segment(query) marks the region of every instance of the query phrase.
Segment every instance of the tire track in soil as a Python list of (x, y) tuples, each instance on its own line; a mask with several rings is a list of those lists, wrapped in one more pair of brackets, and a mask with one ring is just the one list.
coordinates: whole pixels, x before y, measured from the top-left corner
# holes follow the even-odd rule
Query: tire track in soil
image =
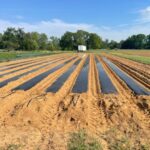
[[(61, 88), (56, 94), (50, 93), (44, 93), (45, 89), (51, 84), (64, 72), (74, 63), (70, 61), (70, 64), (66, 64), (63, 68), (53, 74), (49, 76), (44, 80), (39, 83), (33, 88), (27, 92), (22, 91), (18, 91), (11, 95), (3, 99), (0, 99), (0, 105), (3, 106), (0, 110), (0, 124), (7, 126), (8, 125), (13, 125), (17, 127), (31, 126), (35, 128), (39, 129), (42, 134), (42, 140), (39, 144), (39, 148), (43, 150), (52, 149), (58, 150), (62, 149), (66, 149), (66, 145), (69, 134), (71, 132), (77, 131), (79, 129), (84, 128), (87, 132), (94, 136), (100, 138), (99, 135), (112, 128), (117, 127), (120, 131), (122, 135), (127, 134), (133, 135), (138, 134), (139, 140), (143, 140), (141, 138), (149, 137), (150, 121), (150, 116), (140, 108), (137, 104), (141, 99), (145, 99), (150, 100), (150, 97), (146, 96), (142, 96), (136, 97), (132, 92), (127, 86), (109, 67), (99, 56), (98, 58), (107, 74), (110, 78), (113, 84), (117, 89), (118, 93), (117, 95), (113, 94), (102, 94), (100, 90), (101, 86), (98, 81), (98, 72), (94, 58), (94, 54), (90, 54), (89, 79), (88, 92), (80, 94), (70, 93), (71, 90), (76, 81), (78, 75), (83, 66), (87, 56), (83, 58), (80, 63)], [(45, 67), (41, 72), (35, 73), (33, 76), (45, 71)], [(22, 82), (26, 82), (27, 78), (24, 78)], [(56, 63), (60, 65), (63, 61)], [(51, 67), (54, 67), (57, 64), (53, 64)], [(29, 76), (27, 77), (31, 79), (33, 77)], [(17, 84), (16, 80), (14, 83)]]
[[(56, 101), (53, 102), (57, 104), (53, 104), (56, 106), (60, 103), (60, 100), (62, 100), (66, 98), (70, 91), (72, 87), (73, 86), (76, 79), (78, 75), (78, 73), (81, 69), (84, 63), (85, 59), (83, 59), (74, 71), (70, 76), (68, 79), (60, 89), (57, 93), (53, 94), (52, 93), (48, 93), (47, 96), (51, 98), (56, 98)], [(47, 107), (51, 108), (50, 106)], [(50, 100), (49, 102), (51, 103)], [(52, 103), (51, 105), (53, 105)]]
[[(140, 135), (138, 139), (142, 140), (143, 136), (145, 137), (149, 137), (149, 131), (148, 131), (150, 127), (150, 116), (148, 115), (140, 109), (139, 108), (137, 105), (137, 98), (132, 95), (132, 92), (131, 94), (127, 94), (131, 92), (128, 91), (124, 96), (125, 90), (122, 94), (122, 91), (121, 86), (126, 87), (123, 85), (124, 83), (119, 81), (120, 87), (119, 89), (121, 89), (120, 94), (117, 96), (104, 95), (102, 101), (101, 99), (100, 105), (103, 109), (107, 120), (108, 125), (109, 123), (109, 128), (107, 129), (114, 127), (118, 129), (122, 134), (124, 137), (124, 134), (132, 136), (129, 138), (135, 139), (135, 134)], [(107, 74), (111, 75), (111, 73), (109, 73)]]
[(86, 107), (85, 111), (86, 117), (87, 127), (87, 132), (94, 137), (96, 136), (98, 138), (101, 132), (106, 130), (107, 126), (107, 124), (103, 110), (99, 107), (99, 101), (101, 98), (101, 87), (98, 77), (98, 72), (95, 60), (95, 56), (93, 55), (91, 55), (90, 67), (89, 78), (89, 87), (90, 87), (87, 94), (88, 94), (86, 101)]
[[(47, 85), (48, 84), (50, 83), (46, 81), (51, 81), (51, 82), (55, 81), (55, 78), (60, 75), (62, 74), (60, 73), (63, 73), (66, 68), (67, 70), (68, 66), (69, 68), (71, 64), (72, 66), (73, 60), (72, 62), (67, 64), (62, 68), (57, 71), (47, 78), (43, 80), (39, 83), (39, 88), (37, 83), (37, 86), (33, 87), (31, 90), (28, 90), (28, 93), (31, 93), (33, 96), (34, 92), (35, 91), (36, 91), (35, 95), (42, 91), (44, 92), (44, 90), (43, 89), (45, 89), (43, 85), (45, 84), (44, 83), (44, 81)], [(37, 92), (37, 89), (39, 89), (39, 92)], [(41, 87), (43, 86), (43, 88)]]
[[(62, 150), (62, 148), (66, 149), (66, 144), (65, 146), (66, 141), (67, 141), (68, 134), (66, 135), (61, 124), (59, 123), (60, 127), (57, 128), (58, 122), (65, 122), (63, 121), (59, 118), (58, 119), (59, 113), (59, 112), (63, 114), (63, 109), (62, 107), (64, 102), (66, 106), (67, 107), (70, 102), (72, 98), (72, 96), (67, 96), (70, 90), (74, 83), (73, 81), (74, 81), (73, 79), (77, 78), (77, 75), (79, 71), (82, 68), (84, 60), (82, 60), (78, 66), (74, 71), (69, 78), (65, 83), (61, 89), (55, 94), (53, 94), (53, 98), (51, 94), (48, 94), (47, 97), (48, 100), (44, 102), (42, 100), (42, 102), (44, 106), (43, 111), (44, 109), (43, 114), (41, 111), (41, 117), (42, 119), (40, 123), (42, 126), (42, 131), (44, 131), (44, 133), (49, 133), (44, 136), (46, 137), (44, 141), (45, 144), (40, 147), (41, 149), (45, 149), (49, 147), (50, 145), (50, 148), (54, 148), (59, 150), (61, 148)], [(55, 101), (51, 101), (54, 97)], [(31, 105), (33, 108), (33, 103)], [(55, 134), (58, 133), (60, 134)], [(57, 96), (57, 100), (56, 98)], [(65, 133), (65, 137), (64, 135)], [(65, 142), (64, 144), (64, 140)], [(74, 102), (75, 104), (75, 101)], [(48, 107), (45, 107), (46, 106)], [(66, 128), (67, 130), (67, 127)]]
[[(8, 120), (9, 117), (12, 116), (12, 111), (13, 113), (15, 109), (15, 112), (23, 108), (24, 104), (27, 104), (25, 103), (33, 99), (39, 97), (37, 96), (43, 93), (39, 92), (41, 93), (34, 93), (34, 95), (31, 91), (31, 93), (29, 92), (19, 91), (15, 91), (17, 92), (13, 93), (7, 97), (3, 98), (0, 98), (0, 105), (3, 105), (4, 106), (3, 109), (0, 110), (0, 114), (4, 117), (3, 118), (6, 118), (3, 116), (6, 116), (7, 119), (4, 120)], [(48, 69), (52, 68), (72, 58), (73, 57), (69, 58), (63, 61), (61, 61), (57, 63), (53, 64), (54, 65), (49, 68)], [(28, 77), (31, 78), (31, 75)], [(17, 82), (20, 84), (20, 81)], [(42, 70), (45, 71), (45, 69)], [(25, 80), (22, 81), (25, 82)], [(36, 73), (35, 76), (37, 75)], [(13, 115), (14, 117), (14, 112)]]
[[(101, 61), (105, 67), (108, 72), (109, 76), (112, 76), (112, 81), (116, 81), (114, 83), (118, 89), (119, 93), (120, 92), (119, 96), (115, 97), (114, 99), (110, 97), (107, 98), (106, 99), (104, 95), (104, 101), (101, 103), (107, 118), (109, 119), (109, 124), (113, 124), (112, 123), (122, 127), (124, 126), (124, 129), (126, 129), (130, 128), (130, 122), (131, 124), (132, 122), (135, 129), (133, 130), (138, 130), (142, 128), (146, 125), (148, 129), (150, 127), (149, 124), (150, 123), (149, 118), (150, 120), (149, 115), (145, 114), (137, 105), (137, 98), (132, 95), (132, 93), (126, 86), (124, 82), (120, 80), (116, 80), (117, 77), (113, 71), (109, 68), (101, 58)], [(122, 90), (125, 89), (126, 89), (126, 91)], [(108, 99), (110, 100), (105, 100)], [(130, 92), (131, 94), (129, 94)]]
[[(64, 147), (64, 142), (62, 139), (65, 137), (66, 140), (66, 138), (64, 135), (66, 129), (67, 131), (68, 124), (67, 126), (68, 122), (65, 126), (59, 122), (66, 122), (66, 120), (62, 118), (59, 117), (64, 115), (64, 109), (70, 109), (68, 108), (63, 108), (66, 107), (71, 107), (69, 106), (76, 102), (75, 101), (75, 100), (72, 101), (73, 96), (69, 94), (69, 92), (73, 86), (74, 83), (76, 78), (84, 63), (85, 59), (85, 57), (80, 63), (73, 73), (71, 75), (68, 80), (64, 83), (63, 87), (55, 94), (47, 94), (47, 101), (44, 102), (46, 103), (42, 105), (46, 106), (43, 108), (43, 112), (41, 112), (41, 128), (44, 133), (51, 133), (51, 139), (52, 143), (51, 145), (55, 147), (59, 147), (55, 149), (59, 149), (60, 147)], [(62, 133), (62, 137), (60, 136), (55, 135), (55, 133)], [(48, 141), (46, 139), (45, 141), (46, 145), (48, 145)], [(58, 141), (62, 141), (58, 143), (55, 142)], [(52, 101), (52, 99), (55, 99), (55, 101)], [(47, 135), (48, 137), (50, 136), (48, 135)], [(57, 139), (57, 140), (54, 139), (58, 138)], [(59, 123), (59, 127), (58, 125)], [(65, 130), (64, 129), (65, 127)]]
[[(88, 80), (93, 82), (89, 82), (89, 85), (93, 85), (90, 87), (94, 90), (92, 90), (88, 89), (90, 90), (88, 92), (84, 94), (70, 94), (70, 96), (68, 96), (56, 106), (58, 107), (57, 112), (57, 117), (54, 117), (53, 120), (55, 119), (56, 121), (52, 128), (59, 128), (55, 131), (61, 133), (61, 132), (65, 133), (78, 130), (81, 128), (84, 128), (90, 133), (99, 135), (100, 131), (98, 130), (102, 130), (101, 123), (104, 123), (104, 119), (102, 117), (102, 113), (99, 108), (98, 105), (98, 101), (94, 97), (89, 99), (88, 96), (90, 96), (88, 93), (90, 94), (93, 91), (95, 92), (97, 90), (98, 92), (97, 86), (94, 85), (96, 84), (93, 84), (94, 80), (92, 80), (94, 77), (91, 79)], [(93, 67), (93, 60), (91, 55), (90, 63)], [(47, 117), (44, 119), (46, 120), (51, 117), (47, 114)], [(89, 77), (91, 77), (90, 74), (91, 74), (93, 70), (91, 70), (89, 74)], [(59, 144), (59, 147), (62, 147), (62, 144)], [(59, 124), (59, 127), (56, 126)], [(54, 145), (56, 144), (55, 142)], [(64, 125), (65, 123), (65, 127)]]

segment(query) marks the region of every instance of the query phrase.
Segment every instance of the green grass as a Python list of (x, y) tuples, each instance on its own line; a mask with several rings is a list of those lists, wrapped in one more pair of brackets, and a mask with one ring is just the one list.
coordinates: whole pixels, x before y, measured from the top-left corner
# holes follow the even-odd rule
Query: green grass
[(135, 55), (137, 54), (133, 55), (124, 54), (120, 52), (111, 52), (111, 54), (121, 57), (125, 58), (138, 62), (146, 64), (150, 64), (150, 57), (143, 56)]
[[(143, 138), (141, 134), (141, 131), (138, 131), (138, 130), (131, 133), (131, 131), (127, 131), (126, 133), (122, 133), (122, 130), (121, 133), (119, 128), (118, 130), (118, 126), (111, 128), (106, 131), (100, 135), (101, 138), (106, 141), (108, 145), (107, 145), (109, 150), (150, 150), (150, 142), (148, 138), (146, 137)], [(132, 124), (131, 123), (131, 128), (135, 128), (136, 127), (132, 127), (136, 125)]]
[(138, 62), (145, 64), (150, 64), (150, 50), (92, 50), (94, 51), (89, 51), (89, 53), (101, 54), (105, 53), (117, 56), (124, 58), (125, 58)]
[(79, 132), (73, 133), (71, 134), (68, 144), (68, 150), (102, 150), (102, 148), (99, 142), (95, 139), (88, 136), (84, 130), (80, 130)]
[(42, 50), (44, 51), (12, 51), (4, 52), (6, 51), (0, 52), (0, 62), (9, 61), (13, 60), (26, 58), (33, 57), (42, 56), (55, 54), (62, 53), (59, 51), (46, 51)]
[(6, 148), (0, 147), (0, 150), (17, 150), (21, 149), (21, 145), (11, 144), (10, 144), (5, 147)]
[[(92, 50), (90, 51), (85, 52), (88, 53), (93, 53), (98, 54), (105, 53), (110, 54), (121, 57), (125, 58), (138, 62), (145, 64), (150, 64), (150, 50)], [(1, 52), (0, 50), (0, 62), (6, 61), (10, 61), (13, 60), (26, 58), (40, 56), (50, 55), (54, 54), (65, 53), (73, 53), (76, 51), (53, 51), (40, 50), (36, 51), (15, 51)]]

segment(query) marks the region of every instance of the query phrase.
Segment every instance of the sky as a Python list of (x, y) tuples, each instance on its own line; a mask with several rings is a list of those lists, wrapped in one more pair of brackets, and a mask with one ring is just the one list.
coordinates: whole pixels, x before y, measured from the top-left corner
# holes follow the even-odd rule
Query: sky
[(150, 0), (0, 0), (0, 32), (4, 32), (7, 27), (14, 27), (18, 28), (19, 27), (23, 28), (27, 32), (36, 31), (41, 33), (45, 33), (49, 36), (56, 36), (60, 37), (67, 31), (75, 32), (75, 31), (80, 29), (96, 33), (104, 39), (114, 40), (118, 41), (123, 40), (132, 35), (142, 33), (146, 34), (150, 34)]

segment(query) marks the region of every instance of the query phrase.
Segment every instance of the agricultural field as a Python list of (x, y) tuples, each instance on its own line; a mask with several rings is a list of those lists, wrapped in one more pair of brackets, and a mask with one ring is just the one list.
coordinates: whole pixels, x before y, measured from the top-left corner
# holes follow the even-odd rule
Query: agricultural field
[(146, 64), (150, 64), (150, 50), (110, 50), (106, 52), (112, 54), (113, 54), (113, 55), (129, 59), (135, 61)]
[(35, 150), (39, 149), (40, 150), (63, 150), (67, 149), (69, 140), (72, 133), (79, 131), (82, 129), (89, 135), (98, 141), (101, 145), (102, 149), (106, 150), (108, 149), (112, 150), (124, 148), (125, 149), (149, 149), (150, 141), (150, 65), (141, 63), (108, 53), (65, 53), (53, 55), (32, 58), (0, 63), (0, 144), (0, 148), (15, 147), (16, 149)]
[(51, 51), (41, 50), (41, 51), (39, 50), (35, 51), (37, 50), (31, 51), (12, 51), (0, 50), (0, 62), (10, 61), (15, 60), (26, 58), (41, 56), (56, 54), (60, 53), (60, 51), (53, 51), (55, 52)]

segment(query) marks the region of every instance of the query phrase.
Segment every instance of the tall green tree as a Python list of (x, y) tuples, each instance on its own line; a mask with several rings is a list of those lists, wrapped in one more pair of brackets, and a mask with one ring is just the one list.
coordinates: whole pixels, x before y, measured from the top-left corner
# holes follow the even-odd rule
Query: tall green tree
[(87, 45), (88, 44), (89, 34), (88, 32), (82, 30), (78, 30), (75, 34), (74, 32), (74, 45), (77, 50), (78, 45)]
[(109, 44), (109, 48), (111, 49), (120, 48), (120, 44), (117, 42), (113, 40), (111, 40)]
[(145, 47), (146, 49), (150, 49), (150, 34), (146, 36), (146, 42)]
[(126, 40), (118, 42), (112, 40), (112, 41), (107, 40), (103, 41), (102, 40), (100, 36), (95, 33), (90, 33), (86, 31), (80, 30), (76, 32), (67, 32), (63, 35), (62, 35), (61, 39), (58, 38), (53, 36), (48, 39), (47, 35), (43, 33), (34, 32), (30, 32), (26, 33), (22, 28), (14, 29), (16, 28), (7, 28), (6, 31), (5, 30), (3, 34), (0, 34), (0, 49), (21, 50), (38, 50), (38, 49), (42, 50), (46, 49), (51, 50), (60, 50), (58, 49), (67, 50), (76, 50), (78, 49), (78, 45), (86, 45), (88, 49), (97, 49), (104, 48), (113, 49), (117, 48), (126, 49), (150, 49), (150, 35), (147, 35), (147, 36), (143, 34), (133, 35), (127, 38)]
[(36, 35), (32, 33), (26, 33), (24, 40), (24, 49), (27, 50), (37, 50), (39, 47), (37, 41), (36, 42), (35, 38), (33, 38), (33, 35)]
[(102, 42), (102, 48), (108, 49), (109, 47), (109, 40), (107, 39), (103, 41)]
[(2, 38), (3, 42), (3, 47), (7, 49), (11, 49), (14, 50), (19, 48), (19, 45), (17, 37), (17, 30), (14, 28), (7, 28), (7, 29), (4, 33)]
[(74, 33), (70, 32), (66, 32), (61, 38), (60, 43), (60, 47), (61, 45), (62, 50), (73, 50), (75, 45), (73, 44), (75, 44), (74, 41), (75, 41), (74, 37)]
[(39, 49), (43, 50), (47, 48), (48, 40), (48, 38), (46, 34), (43, 33), (39, 35), (38, 41)]
[(0, 32), (0, 49), (3, 49), (3, 43), (2, 36), (3, 36)]
[(61, 49), (60, 46), (60, 39), (56, 37), (52, 36), (51, 38), (50, 36), (50, 41), (49, 41), (47, 49), (49, 50), (53, 50), (51, 51), (56, 50), (60, 50)]
[(24, 50), (24, 44), (25, 34), (26, 34), (23, 30), (22, 28), (17, 28), (19, 29), (15, 32), (17, 32), (16, 35), (18, 43), (18, 47), (17, 50)]
[(127, 41), (126, 39), (122, 44), (121, 48), (124, 49), (141, 49), (145, 48), (146, 42), (146, 36), (143, 34), (137, 34), (139, 35), (134, 35), (128, 38), (127, 37)]
[(91, 33), (90, 35), (89, 33), (89, 39), (87, 40), (88, 42), (87, 47), (88, 45), (88, 49), (98, 49), (102, 48), (103, 43), (101, 38), (96, 34), (95, 33)]

